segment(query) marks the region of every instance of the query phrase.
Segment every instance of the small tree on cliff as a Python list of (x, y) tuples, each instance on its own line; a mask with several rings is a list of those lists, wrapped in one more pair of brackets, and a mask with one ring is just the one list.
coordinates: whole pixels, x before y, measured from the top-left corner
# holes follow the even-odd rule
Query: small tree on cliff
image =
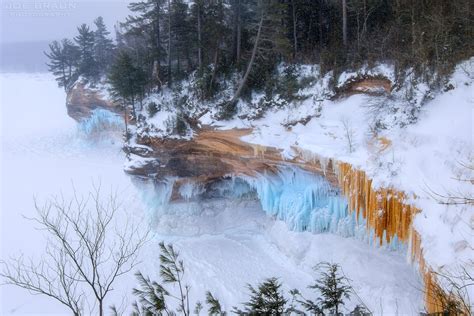
[(63, 87), (67, 91), (75, 81), (78, 75), (78, 71), (79, 49), (69, 39), (63, 39), (61, 42), (55, 41), (49, 44), (50, 52), (44, 52), (49, 59), (48, 66), (50, 72), (54, 75), (59, 87)]
[(122, 103), (126, 107), (131, 106), (133, 116), (136, 117), (136, 110), (135, 105), (137, 101), (142, 101), (144, 94), (144, 89), (147, 81), (145, 72), (141, 68), (136, 66), (128, 53), (124, 51), (119, 53), (114, 64), (112, 66), (108, 78), (111, 85), (111, 91), (114, 97)]
[(79, 68), (80, 74), (89, 79), (96, 80), (99, 72), (97, 64), (94, 58), (94, 33), (86, 24), (82, 24), (81, 26), (77, 28), (79, 34), (74, 38), (74, 40), (79, 48), (80, 54), (79, 64)]
[(100, 16), (93, 21), (97, 29), (94, 32), (94, 58), (97, 64), (98, 69), (101, 75), (105, 73), (111, 63), (112, 59), (113, 52), (115, 47), (111, 38), (110, 37), (110, 33), (107, 29), (104, 22), (103, 18)]

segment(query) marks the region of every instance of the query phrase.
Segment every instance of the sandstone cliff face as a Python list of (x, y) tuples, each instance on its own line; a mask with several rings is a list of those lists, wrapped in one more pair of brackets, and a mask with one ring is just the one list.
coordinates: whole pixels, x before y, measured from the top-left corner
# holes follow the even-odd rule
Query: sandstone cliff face
[(279, 149), (271, 147), (265, 147), (244, 142), (239, 138), (250, 133), (250, 129), (217, 130), (209, 127), (205, 127), (196, 131), (194, 138), (189, 140), (166, 138), (137, 138), (137, 144), (146, 146), (125, 147), (126, 152), (145, 158), (151, 158), (135, 166), (133, 165), (126, 169), (126, 173), (144, 178), (162, 179), (166, 177), (174, 177), (206, 183), (230, 175), (247, 175), (251, 176), (259, 173), (276, 171), (279, 165), (293, 165), (324, 176), (334, 185), (337, 183), (337, 178), (332, 168), (326, 168), (318, 162), (312, 163), (306, 162), (300, 157), (296, 157), (290, 160), (284, 160)]
[(387, 95), (391, 93), (393, 86), (392, 81), (382, 76), (373, 76), (362, 75), (355, 77), (348, 80), (342, 85), (336, 89), (336, 97), (346, 96), (360, 93), (374, 96)]
[(67, 94), (66, 105), (68, 115), (77, 121), (80, 121), (90, 117), (94, 109), (105, 109), (115, 113), (121, 114), (122, 110), (119, 105), (105, 97), (100, 90), (87, 87), (85, 83), (78, 81)]

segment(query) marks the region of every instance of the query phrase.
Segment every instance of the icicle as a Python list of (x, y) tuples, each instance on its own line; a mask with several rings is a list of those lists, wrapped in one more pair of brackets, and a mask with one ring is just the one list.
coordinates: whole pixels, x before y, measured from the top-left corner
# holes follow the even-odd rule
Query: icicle
[(264, 211), (268, 214), (286, 222), (290, 229), (300, 231), (308, 230), (317, 233), (330, 232), (344, 236), (353, 236), (362, 229), (356, 226), (365, 226), (365, 220), (358, 221), (356, 215), (349, 211), (346, 198), (340, 194), (339, 190), (333, 187), (323, 177), (310, 173), (298, 168), (283, 167), (276, 173), (267, 173), (252, 177), (242, 177), (256, 192)]
[(187, 201), (188, 201), (204, 193), (205, 189), (202, 184), (191, 182), (186, 182), (179, 187), (179, 192), (181, 196), (182, 197)]
[(90, 117), (81, 121), (78, 125), (79, 131), (87, 136), (98, 134), (104, 131), (124, 131), (124, 123), (122, 117), (114, 113), (107, 110), (101, 109), (94, 109)]

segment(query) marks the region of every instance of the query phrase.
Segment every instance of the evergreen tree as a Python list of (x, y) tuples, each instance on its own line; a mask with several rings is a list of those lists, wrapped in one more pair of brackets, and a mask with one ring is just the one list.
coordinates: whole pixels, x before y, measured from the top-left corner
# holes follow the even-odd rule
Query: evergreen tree
[[(173, 57), (176, 65), (175, 74), (181, 78), (186, 70), (188, 74), (192, 70), (193, 66), (191, 52), (192, 43), (191, 38), (191, 29), (188, 14), (188, 5), (182, 0), (172, 0), (171, 2), (170, 13), (171, 33), (173, 45)], [(184, 67), (183, 63), (186, 63), (186, 68)]]
[(314, 285), (310, 286), (310, 288), (319, 290), (321, 294), (320, 302), (323, 309), (327, 309), (335, 313), (335, 315), (339, 315), (339, 309), (340, 305), (344, 305), (344, 299), (350, 297), (351, 287), (347, 283), (347, 279), (343, 276), (340, 275), (339, 271), (340, 267), (336, 264), (323, 263), (315, 267), (321, 271), (321, 276)]
[(373, 314), (364, 306), (362, 305), (358, 305), (352, 310), (349, 315), (352, 316), (369, 316)]
[(77, 67), (78, 67), (79, 52), (78, 47), (74, 45), (69, 39), (63, 39), (61, 42), (55, 41), (49, 44), (50, 52), (45, 52), (45, 55), (49, 58), (49, 62), (47, 63), (49, 70), (55, 77), (59, 87), (63, 87), (66, 91), (70, 88), (77, 78), (78, 71)]
[(80, 75), (82, 75), (86, 78), (95, 81), (97, 78), (99, 73), (98, 72), (97, 64), (94, 58), (94, 33), (86, 24), (82, 24), (81, 26), (77, 28), (79, 34), (74, 38), (74, 42), (75, 41), (80, 51), (79, 70)]
[(146, 75), (142, 69), (136, 66), (128, 53), (123, 51), (119, 53), (115, 62), (112, 66), (108, 78), (112, 88), (112, 93), (114, 97), (122, 102), (126, 106), (131, 106), (133, 115), (136, 119), (136, 109), (135, 107), (136, 103), (142, 100), (144, 96), (144, 91), (146, 83)]
[(166, 304), (166, 299), (165, 297), (169, 295), (168, 291), (165, 288), (155, 281), (150, 280), (150, 278), (144, 276), (141, 272), (137, 272), (135, 275), (137, 278), (140, 286), (133, 289), (133, 294), (138, 297), (138, 301), (133, 303), (133, 315), (161, 315), (168, 311), (168, 308)]
[(135, 15), (127, 17), (126, 22), (122, 24), (125, 28), (129, 36), (142, 36), (146, 44), (142, 47), (147, 50), (146, 54), (141, 54), (148, 56), (143, 61), (145, 70), (147, 68), (155, 84), (160, 85), (165, 76), (162, 72), (161, 67), (161, 63), (166, 60), (166, 53), (163, 44), (162, 28), (164, 27), (164, 23), (163, 19), (165, 14), (164, 5), (165, 0), (145, 0), (143, 1), (130, 3), (129, 8)]
[(230, 66), (227, 62), (231, 52), (231, 32), (226, 23), (226, 17), (228, 12), (223, 1), (209, 1), (197, 0), (191, 8), (190, 19), (190, 23), (196, 35), (191, 38), (194, 47), (196, 47), (198, 66), (197, 65), (198, 74), (200, 78), (198, 88), (202, 99), (211, 98), (218, 89), (218, 85), (216, 78), (221, 72), (230, 70)]
[(211, 292), (207, 291), (209, 292), (206, 292), (206, 302), (209, 306), (208, 311), (208, 315), (213, 316), (225, 316), (226, 314), (222, 309), (221, 305), (218, 299), (213, 296)]
[(110, 37), (110, 33), (107, 29), (101, 16), (100, 16), (93, 21), (97, 29), (94, 32), (94, 59), (97, 65), (99, 72), (102, 74), (106, 73), (109, 66), (112, 61), (114, 46), (112, 39)]
[(283, 315), (287, 301), (281, 292), (281, 285), (276, 278), (270, 278), (259, 284), (257, 288), (248, 285), (250, 292), (250, 299), (248, 302), (244, 303), (245, 309), (241, 310), (234, 307), (234, 313), (241, 315)]

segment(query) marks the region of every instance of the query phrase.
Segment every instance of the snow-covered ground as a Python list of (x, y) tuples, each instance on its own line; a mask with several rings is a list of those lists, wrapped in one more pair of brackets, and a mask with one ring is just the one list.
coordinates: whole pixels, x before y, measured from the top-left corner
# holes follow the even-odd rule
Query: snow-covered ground
[[(222, 199), (209, 201), (200, 204), (186, 203), (175, 207), (179, 212), (161, 218), (154, 241), (148, 243), (142, 253), (143, 263), (140, 268), (144, 274), (158, 277), (157, 243), (161, 240), (172, 242), (181, 253), (187, 268), (187, 280), (192, 287), (193, 301), (204, 300), (204, 290), (211, 290), (228, 310), (246, 299), (245, 284), (260, 282), (264, 277), (277, 276), (284, 284), (286, 290), (297, 288), (310, 296), (310, 291), (305, 287), (312, 283), (314, 273), (311, 268), (321, 260), (339, 263), (364, 302), (377, 314), (392, 315), (413, 315), (422, 308), (421, 281), (415, 269), (405, 262), (404, 254), (372, 247), (363, 241), (327, 234), (298, 233), (289, 231), (285, 224), (265, 215), (257, 200), (236, 200)], [(23, 216), (34, 216), (33, 195), (42, 200), (61, 191), (66, 195), (72, 194), (71, 181), (79, 193), (87, 193), (93, 181), (101, 181), (103, 188), (117, 188), (127, 200), (128, 211), (146, 214), (146, 209), (136, 188), (122, 171), (124, 156), (120, 149), (120, 141), (111, 139), (96, 142), (86, 138), (77, 130), (76, 123), (66, 115), (64, 93), (58, 88), (50, 75), (6, 74), (1, 76), (1, 227), (0, 258), (20, 253), (40, 255), (44, 244), (41, 234)], [(61, 306), (39, 296), (33, 296), (20, 289), (2, 286), (0, 290), (0, 315), (41, 314), (46, 315), (66, 313)], [(136, 283), (131, 275), (119, 283), (107, 304), (122, 305), (122, 299)], [(355, 298), (348, 307), (359, 303)]]

